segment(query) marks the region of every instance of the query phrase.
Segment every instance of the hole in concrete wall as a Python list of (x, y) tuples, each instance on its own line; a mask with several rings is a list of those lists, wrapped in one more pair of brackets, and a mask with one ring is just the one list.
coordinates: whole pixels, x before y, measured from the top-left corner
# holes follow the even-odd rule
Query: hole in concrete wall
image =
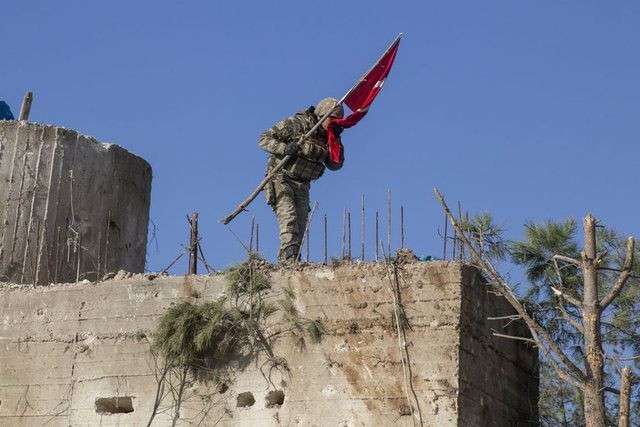
[(242, 407), (249, 407), (253, 406), (255, 402), (255, 398), (251, 392), (246, 392), (238, 394), (237, 399), (237, 407), (241, 408)]
[(413, 413), (411, 406), (407, 405), (408, 404), (404, 404), (399, 407), (399, 415), (401, 416), (405, 416), (412, 415), (412, 411)]
[(115, 229), (119, 234), (120, 230), (120, 229), (116, 223), (112, 220), (110, 220), (109, 225), (110, 227)]
[(283, 391), (281, 390), (275, 390), (268, 393), (267, 394), (265, 399), (266, 401), (266, 407), (268, 408), (279, 407), (284, 403), (285, 396)]
[(132, 397), (128, 396), (124, 397), (96, 398), (95, 405), (96, 413), (107, 414), (129, 413), (134, 412), (132, 401)]

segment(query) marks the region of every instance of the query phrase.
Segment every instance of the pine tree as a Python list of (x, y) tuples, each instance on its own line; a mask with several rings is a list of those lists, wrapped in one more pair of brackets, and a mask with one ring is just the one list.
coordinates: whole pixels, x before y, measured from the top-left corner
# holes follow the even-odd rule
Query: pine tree
[[(640, 365), (640, 303), (639, 286), (640, 270), (633, 262), (639, 254), (633, 238), (624, 239), (616, 232), (596, 222), (594, 216), (588, 215), (583, 220), (583, 246), (578, 245), (576, 221), (570, 220), (539, 224), (525, 223), (525, 239), (510, 243), (508, 250), (514, 263), (525, 268), (530, 285), (523, 296), (516, 295), (514, 288), (498, 271), (495, 265), (496, 257), (483, 249), (484, 242), (467, 222), (453, 216), (440, 193), (436, 189), (436, 194), (446, 214), (468, 252), (471, 262), (481, 269), (490, 285), (506, 298), (529, 329), (530, 337), (512, 337), (530, 342), (538, 347), (542, 356), (541, 375), (541, 422), (546, 425), (578, 425), (597, 426), (612, 425), (629, 426), (627, 407), (618, 410), (618, 403), (626, 405), (631, 395), (636, 414), (639, 406), (637, 381), (634, 394), (626, 388), (617, 389), (631, 377), (637, 378)], [(636, 426), (640, 420), (632, 419)]]

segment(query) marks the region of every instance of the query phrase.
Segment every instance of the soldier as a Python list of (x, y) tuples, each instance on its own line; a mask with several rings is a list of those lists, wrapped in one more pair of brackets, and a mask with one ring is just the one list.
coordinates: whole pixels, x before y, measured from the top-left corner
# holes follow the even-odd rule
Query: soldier
[(311, 107), (283, 120), (262, 134), (259, 139), (259, 146), (270, 154), (266, 174), (287, 155), (292, 156), (292, 160), (287, 163), (265, 187), (265, 193), (267, 202), (275, 212), (279, 224), (280, 244), (278, 259), (282, 262), (297, 260), (309, 212), (309, 199), (310, 181), (318, 179), (324, 173), (325, 167), (333, 171), (339, 170), (343, 165), (344, 157), (344, 148), (339, 138), (343, 127), (333, 124), (334, 133), (338, 138), (340, 152), (338, 162), (333, 162), (329, 155), (327, 128), (330, 119), (325, 120), (320, 127), (299, 146), (295, 143), (314, 126), (322, 116), (336, 107), (330, 117), (342, 118), (344, 114), (343, 106), (334, 98), (325, 98), (315, 107)]

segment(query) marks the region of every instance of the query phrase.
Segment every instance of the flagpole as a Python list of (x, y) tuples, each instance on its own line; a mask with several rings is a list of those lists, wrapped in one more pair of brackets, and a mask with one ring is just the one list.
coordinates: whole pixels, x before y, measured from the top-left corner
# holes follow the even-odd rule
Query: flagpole
[(385, 51), (371, 67), (364, 73), (346, 94), (340, 99), (339, 104), (342, 104), (346, 99), (357, 87), (384, 57), (402, 37), (403, 33), (401, 31), (398, 35)]
[[(289, 162), (292, 156), (287, 154), (264, 178), (253, 192), (231, 213), (219, 221), (223, 224), (227, 224), (231, 221), (240, 213), (245, 210), (248, 205), (254, 200), (264, 187), (280, 170), (285, 165)], [(321, 124), (334, 112), (337, 107), (343, 103), (346, 99), (375, 67), (385, 55), (389, 52), (402, 36), (404, 33), (400, 33), (380, 57), (358, 80), (345, 94), (333, 108), (322, 116), (315, 125), (296, 142), (298, 146), (314, 133)]]

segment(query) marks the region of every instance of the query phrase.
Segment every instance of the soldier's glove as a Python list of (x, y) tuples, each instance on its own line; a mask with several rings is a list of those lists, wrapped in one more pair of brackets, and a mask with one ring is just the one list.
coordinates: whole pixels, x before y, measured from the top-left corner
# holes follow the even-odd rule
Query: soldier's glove
[(284, 149), (284, 153), (285, 155), (296, 156), (301, 148), (296, 144), (297, 143), (291, 142), (286, 145)]
[(345, 128), (341, 125), (337, 123), (333, 123), (332, 125), (332, 129), (334, 134), (336, 137), (340, 137), (341, 134), (344, 129)]

